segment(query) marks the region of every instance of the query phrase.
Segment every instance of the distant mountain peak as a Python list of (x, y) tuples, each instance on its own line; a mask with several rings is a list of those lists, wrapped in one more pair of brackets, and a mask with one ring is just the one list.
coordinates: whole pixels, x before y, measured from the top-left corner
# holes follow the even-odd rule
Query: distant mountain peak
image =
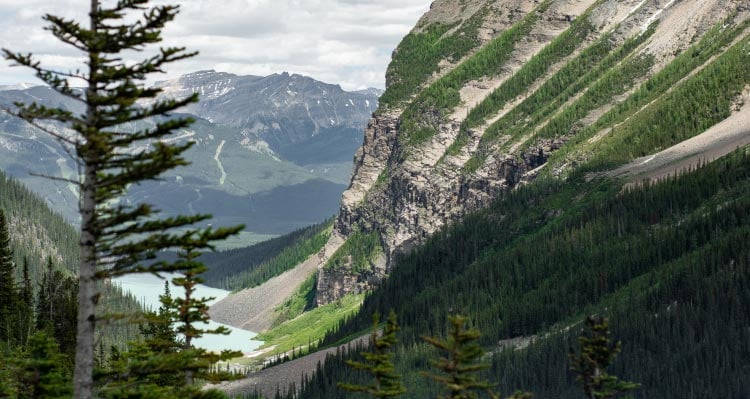
[(370, 95), (374, 96), (379, 97), (384, 93), (384, 89), (374, 88), (375, 87), (370, 87), (368, 88), (354, 91), (354, 93), (357, 93), (365, 95)]
[(334, 130), (350, 129), (350, 134), (358, 142), (365, 124), (377, 107), (380, 92), (375, 89), (347, 92), (340, 85), (321, 82), (311, 77), (286, 71), (265, 76), (244, 76), (210, 70), (192, 72), (177, 79), (160, 82), (156, 85), (163, 90), (163, 97), (184, 97), (198, 92), (201, 102), (185, 106), (184, 111), (217, 124), (253, 132), (259, 143), (263, 141), (276, 153), (289, 155), (289, 147)]

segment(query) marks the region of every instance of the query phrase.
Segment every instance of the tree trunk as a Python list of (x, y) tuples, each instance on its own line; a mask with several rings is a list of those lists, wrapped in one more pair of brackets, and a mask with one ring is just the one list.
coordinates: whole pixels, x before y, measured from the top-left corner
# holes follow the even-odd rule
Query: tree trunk
[[(97, 157), (89, 153), (80, 154), (79, 149), (79, 157), (84, 161), (84, 179), (81, 189), (80, 211), (82, 218), (81, 227), (78, 307), (75, 363), (74, 376), (74, 398), (79, 399), (91, 399), (93, 395), (93, 384), (95, 323), (95, 312), (97, 297), (95, 276), (98, 256), (97, 251), (98, 231), (96, 227), (96, 198), (97, 166), (93, 161)], [(98, 52), (90, 52), (88, 66), (89, 70), (87, 96), (87, 105), (86, 124), (89, 129), (96, 130), (96, 106), (92, 104), (91, 99), (97, 95), (98, 85), (97, 77), (99, 65)], [(91, 0), (90, 11), (90, 29), (93, 36), (97, 34), (97, 14), (99, 7), (99, 0)], [(87, 137), (85, 142), (78, 146), (91, 146), (91, 137)], [(86, 149), (86, 152), (96, 151), (93, 149)]]
[(94, 350), (96, 291), (95, 275), (97, 262), (96, 245), (96, 235), (93, 231), (96, 207), (94, 183), (97, 176), (93, 166), (86, 165), (84, 182), (82, 186), (81, 212), (82, 216), (80, 250), (79, 283), (77, 328), (74, 383), (75, 399), (91, 399), (93, 387)]
[[(190, 320), (189, 313), (189, 307), (182, 311), (186, 313), (183, 316), (183, 320), (185, 327), (185, 342), (184, 349), (189, 350), (192, 348), (192, 324)], [(185, 303), (189, 305), (192, 299), (193, 288), (191, 285), (187, 285), (184, 287), (185, 291)], [(193, 372), (190, 370), (186, 370), (185, 377), (185, 385), (190, 387), (193, 383)], [(187, 272), (185, 275), (187, 279)]]

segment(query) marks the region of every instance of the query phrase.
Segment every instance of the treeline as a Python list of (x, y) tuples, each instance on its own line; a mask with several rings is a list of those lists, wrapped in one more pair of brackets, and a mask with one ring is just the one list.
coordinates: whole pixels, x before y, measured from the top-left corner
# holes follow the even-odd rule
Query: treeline
[(444, 60), (456, 62), (480, 45), (479, 30), (484, 18), (490, 10), (488, 6), (484, 6), (467, 20), (452, 24), (445, 24), (437, 23), (421, 27), (421, 32), (411, 32), (402, 40), (394, 54), (386, 72), (387, 89), (378, 102), (383, 106), (397, 107), (403, 102), (408, 100), (431, 75), (439, 69), (439, 63)]
[[(565, 361), (569, 337), (575, 335), (585, 314), (609, 314), (615, 334), (626, 343), (616, 373), (644, 384), (635, 397), (693, 398), (747, 396), (750, 358), (750, 315), (745, 310), (750, 304), (750, 156), (745, 149), (690, 173), (656, 184), (624, 190), (614, 181), (587, 181), (579, 174), (566, 181), (541, 181), (503, 196), (492, 206), (439, 233), (420, 248), (399, 260), (389, 279), (366, 299), (359, 313), (324, 340), (324, 346), (368, 329), (370, 314), (396, 309), (402, 328), (400, 343), (396, 350), (396, 366), (407, 381), (418, 381), (417, 372), (428, 367), (429, 352), (418, 339), (422, 335), (445, 335), (444, 315), (455, 311), (472, 316), (473, 326), (485, 333), (479, 342), (488, 350), (498, 353), (488, 374), (508, 393), (520, 388), (531, 390), (539, 397), (581, 397), (575, 392), (573, 379), (560, 364)], [(317, 379), (301, 398), (316, 398), (334, 392), (332, 385)], [(350, 375), (341, 361), (325, 365), (328, 380), (345, 379)], [(426, 398), (435, 393), (430, 384), (414, 383), (418, 387), (409, 397)], [(523, 350), (500, 350), (513, 342), (532, 342)]]
[(539, 19), (541, 13), (549, 7), (550, 1), (545, 1), (470, 57), (448, 73), (421, 91), (404, 111), (401, 117), (401, 130), (411, 143), (417, 144), (423, 142), (436, 133), (438, 120), (434, 117), (439, 118), (460, 103), (460, 89), (469, 81), (497, 74), (510, 58), (519, 40), (529, 34)]
[[(685, 52), (637, 87), (624, 101), (617, 103), (588, 127), (580, 122), (590, 113), (611, 103), (613, 98), (626, 92), (648, 75), (654, 61), (650, 56), (632, 56), (632, 52), (654, 33), (655, 25), (613, 49), (612, 39), (606, 35), (585, 49), (525, 100), (487, 128), (482, 137), (477, 151), (465, 165), (464, 170), (470, 173), (481, 167), (499, 137), (511, 136), (503, 148), (518, 144), (518, 140), (533, 135), (521, 149), (527, 149), (542, 140), (559, 139), (570, 142), (550, 155), (555, 165), (570, 161), (578, 163), (592, 161), (591, 167), (602, 168), (660, 149), (696, 134), (729, 116), (732, 102), (747, 82), (747, 51), (741, 50), (747, 45), (739, 44), (727, 48), (748, 27), (748, 22), (737, 23), (722, 20)], [(557, 59), (554, 41), (468, 114), (456, 140), (445, 154), (456, 154), (468, 142), (469, 130), (482, 124), (485, 120), (532, 83), (530, 72)], [(588, 140), (607, 129), (613, 129), (602, 140), (590, 145)], [(560, 107), (579, 93), (583, 95), (560, 111)], [(689, 76), (706, 62), (712, 62), (703, 70)], [(580, 17), (567, 32), (573, 32)], [(664, 135), (663, 131), (673, 131), (672, 135)]]
[[(604, 68), (610, 67), (633, 48), (633, 42), (639, 42), (644, 35), (640, 35), (636, 40), (628, 40), (621, 46), (615, 46), (610, 32), (583, 49), (581, 53), (565, 64), (525, 100), (506, 115), (513, 114), (502, 118), (518, 123), (535, 111), (550, 107), (550, 103), (559, 103), (563, 94), (570, 96), (579, 91)], [(446, 153), (454, 156), (468, 142), (468, 130), (482, 125), (490, 117), (498, 112), (521, 93), (528, 90), (530, 85), (554, 64), (571, 53), (565, 48), (572, 44), (575, 50), (593, 29), (587, 15), (575, 21), (572, 26), (536, 55), (505, 83), (469, 112), (461, 127), (459, 135)], [(489, 128), (485, 135), (497, 136), (497, 132), (490, 133)], [(573, 43), (568, 43), (573, 35)]]
[[(189, 341), (205, 334), (225, 333), (225, 329), (204, 330), (199, 327), (208, 317), (205, 299), (171, 297), (167, 287), (159, 311), (145, 313), (133, 297), (111, 282), (103, 281), (99, 288), (100, 296), (97, 317), (101, 321), (96, 333), (97, 390), (102, 398), (137, 397), (142, 394), (157, 395), (148, 397), (180, 397), (223, 398), (221, 393), (213, 390), (203, 394), (196, 384), (185, 382), (195, 380), (215, 382), (239, 377), (232, 372), (219, 370), (214, 366), (216, 362), (241, 355), (232, 351), (216, 355), (193, 347)], [(28, 261), (18, 265), (14, 260), (19, 252), (25, 260), (33, 259), (10, 238), (18, 233), (7, 221), (4, 210), (0, 209), (0, 398), (73, 398), (73, 371), (75, 358), (79, 283), (75, 274), (48, 258), (43, 272), (37, 276), (30, 275)], [(39, 215), (23, 209), (23, 205), (15, 202), (19, 197), (29, 199), (31, 204), (40, 200), (26, 191), (17, 190), (30, 196), (17, 196), (10, 200), (0, 192), (0, 198), (13, 209), (23, 210), (22, 215)], [(205, 267), (194, 262), (197, 274), (182, 276), (177, 285), (193, 287), (202, 281), (197, 277)], [(192, 261), (196, 253), (188, 257), (180, 255), (181, 262)], [(7, 180), (18, 187), (23, 188), (19, 183)]]
[[(319, 224), (295, 231), (289, 234), (259, 243), (250, 247), (203, 254), (201, 260), (210, 266), (203, 276), (207, 285), (228, 290), (236, 291), (257, 286), (274, 277), (294, 267), (322, 249), (330, 236), (333, 220), (329, 219)], [(173, 254), (166, 258), (175, 258)]]
[[(75, 273), (77, 266), (78, 253), (75, 247), (78, 235), (61, 216), (51, 211), (41, 199), (16, 180), (7, 177), (0, 171), (0, 275), (0, 393), (31, 397), (63, 397), (68, 394), (76, 346), (76, 326), (78, 283)], [(114, 348), (124, 348), (127, 342), (141, 337), (137, 326), (120, 323), (102, 326), (97, 332), (99, 359), (108, 356)], [(106, 282), (101, 288), (101, 314), (140, 314), (141, 308), (135, 299), (116, 286)], [(49, 242), (25, 242), (26, 236), (24, 230), (33, 225), (33, 232), (50, 238)], [(55, 386), (59, 391), (40, 391), (40, 383)], [(49, 252), (51, 248), (40, 248), (40, 244), (54, 246), (54, 251)], [(7, 216), (12, 213), (14, 224)], [(40, 372), (47, 378), (40, 380)]]
[[(642, 84), (624, 101), (616, 105), (591, 125), (586, 127), (572, 137), (569, 143), (551, 156), (550, 161), (554, 163), (562, 162), (576, 152), (578, 157), (589, 157), (588, 151), (595, 154), (589, 168), (603, 168), (660, 149), (701, 132), (729, 115), (731, 103), (747, 82), (747, 36), (733, 47), (727, 48), (750, 24), (748, 20), (732, 26), (729, 21), (722, 21), (705, 34), (703, 38)], [(592, 145), (586, 145), (587, 140), (606, 129), (612, 129), (605, 139)], [(709, 65), (694, 75), (689, 75), (710, 60)]]
[[(596, 81), (610, 69), (622, 61), (655, 32), (655, 23), (647, 31), (626, 40), (617, 47), (611, 33), (605, 35), (583, 50), (546, 81), (527, 98), (487, 128), (482, 138), (482, 150), (486, 150), (487, 144), (495, 140), (502, 134), (521, 138), (527, 130), (535, 126), (559, 110), (564, 103)], [(450, 148), (448, 153), (456, 153), (466, 142), (466, 130), (481, 125), (494, 111), (492, 106), (483, 102), (469, 113), (462, 129), (461, 134)]]
[(621, 163), (634, 158), (656, 152), (703, 132), (731, 115), (732, 107), (750, 81), (750, 34), (745, 37), (722, 54), (717, 59), (669, 93), (652, 104), (638, 115), (620, 126), (614, 126), (609, 139), (594, 147), (594, 162), (601, 164)]
[[(42, 385), (55, 385), (70, 378), (76, 347), (76, 326), (78, 283), (71, 272), (53, 263), (51, 258), (47, 259), (46, 270), (38, 276), (31, 276), (28, 259), (33, 259), (23, 253), (24, 264), (18, 264), (14, 261), (16, 249), (12, 244), (10, 225), (0, 209), (0, 395), (16, 394), (20, 397), (50, 397), (65, 396), (67, 388), (59, 392), (45, 390)], [(104, 341), (109, 344), (115, 344), (113, 337), (109, 336)], [(17, 279), (18, 269), (22, 277)], [(103, 302), (108, 302), (106, 293)], [(42, 373), (47, 380), (40, 379)]]
[[(503, 388), (492, 380), (497, 364), (489, 364), (487, 354), (477, 342), (482, 332), (471, 327), (468, 317), (458, 315), (448, 316), (448, 329), (445, 337), (435, 336), (420, 336), (422, 343), (417, 353), (422, 362), (419, 379), (410, 378), (395, 366), (395, 362), (403, 361), (398, 350), (393, 349), (398, 345), (400, 329), (395, 312), (391, 311), (386, 322), (381, 326), (377, 312), (373, 317), (373, 325), (368, 344), (357, 343), (327, 355), (323, 364), (319, 363), (312, 377), (304, 376), (299, 390), (294, 383), (288, 387), (284, 395), (279, 387), (273, 399), (292, 399), (302, 397), (322, 399), (409, 397), (422, 397), (450, 399), (475, 399), (479, 398), (502, 399), (530, 399), (537, 396), (533, 393), (519, 389), (505, 395), (497, 388)], [(585, 330), (577, 338), (578, 343), (565, 348), (568, 356), (561, 369), (577, 382), (577, 397), (614, 399), (639, 388), (641, 384), (622, 380), (610, 371), (621, 351), (622, 343), (613, 339), (608, 319), (604, 317), (590, 316), (585, 319)], [(260, 399), (265, 397), (257, 392), (243, 396), (252, 399)], [(329, 381), (337, 381), (333, 388)], [(343, 362), (347, 367), (339, 367)]]

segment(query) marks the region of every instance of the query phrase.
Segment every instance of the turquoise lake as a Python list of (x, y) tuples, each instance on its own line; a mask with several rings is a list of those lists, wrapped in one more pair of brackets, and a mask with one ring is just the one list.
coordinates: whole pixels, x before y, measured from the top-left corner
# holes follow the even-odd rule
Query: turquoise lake
[[(195, 341), (195, 346), (212, 351), (235, 350), (247, 353), (253, 351), (263, 343), (252, 339), (258, 334), (249, 331), (236, 328), (211, 321), (206, 327), (213, 328), (224, 326), (231, 330), (230, 335), (211, 335), (203, 337)], [(147, 307), (155, 310), (160, 306), (159, 297), (164, 291), (164, 280), (150, 274), (134, 274), (113, 279), (116, 283), (120, 284), (124, 290), (128, 291)], [(214, 303), (226, 297), (230, 292), (225, 290), (199, 285), (196, 292), (198, 297), (215, 297), (210, 303)], [(171, 285), (172, 296), (183, 295), (182, 288)], [(163, 276), (171, 279), (171, 275), (165, 274)]]

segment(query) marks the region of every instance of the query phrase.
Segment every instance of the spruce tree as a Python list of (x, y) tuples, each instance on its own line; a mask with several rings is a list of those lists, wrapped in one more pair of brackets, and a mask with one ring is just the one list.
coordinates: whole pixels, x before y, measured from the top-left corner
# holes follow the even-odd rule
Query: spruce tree
[[(163, 294), (159, 297), (161, 304), (158, 310), (147, 314), (147, 323), (139, 325), (139, 329), (144, 339), (145, 344), (151, 352), (162, 355), (166, 355), (170, 356), (180, 351), (183, 345), (182, 341), (178, 338), (173, 321), (177, 318), (172, 307), (173, 299), (169, 286), (169, 282), (165, 281)], [(156, 385), (165, 387), (178, 385), (184, 382), (179, 373), (172, 372), (156, 374), (149, 378)]]
[(400, 329), (398, 325), (395, 312), (392, 310), (389, 315), (381, 337), (378, 333), (380, 320), (378, 312), (373, 315), (373, 330), (371, 336), (372, 352), (362, 352), (361, 356), (365, 359), (365, 363), (347, 359), (346, 364), (357, 370), (363, 370), (372, 377), (375, 381), (367, 385), (361, 385), (342, 383), (336, 384), (342, 389), (352, 392), (364, 392), (375, 398), (396, 397), (405, 393), (406, 389), (401, 382), (401, 376), (396, 373), (392, 358), (392, 354), (387, 352), (397, 343), (396, 332)]
[(30, 338), (26, 355), (17, 361), (16, 381), (19, 397), (26, 398), (49, 399), (57, 399), (72, 398), (73, 389), (68, 371), (64, 366), (65, 362), (64, 357), (60, 352), (57, 343), (50, 337), (41, 332), (35, 334)]
[(35, 306), (36, 310), (35, 315), (36, 316), (35, 325), (36, 330), (52, 329), (53, 301), (54, 290), (53, 283), (53, 267), (52, 258), (47, 258), (47, 269), (43, 274), (38, 288)]
[[(56, 138), (75, 156), (81, 174), (80, 178), (49, 177), (77, 186), (80, 195), (79, 208), (81, 219), (78, 309), (74, 381), (76, 399), (92, 399), (94, 386), (96, 307), (100, 294), (97, 289), (97, 282), (129, 273), (171, 271), (174, 265), (154, 260), (157, 252), (166, 248), (178, 248), (197, 232), (191, 230), (178, 234), (169, 233), (171, 229), (189, 226), (206, 219), (207, 215), (181, 216), (159, 219), (156, 210), (148, 204), (129, 205), (118, 201), (131, 185), (158, 178), (164, 172), (187, 163), (182, 154), (193, 145), (162, 140), (193, 122), (190, 118), (167, 119), (170, 112), (197, 100), (197, 94), (180, 99), (155, 99), (161, 90), (145, 86), (149, 74), (163, 72), (164, 65), (196, 55), (181, 47), (160, 48), (156, 54), (136, 62), (125, 62), (127, 54), (136, 54), (161, 40), (161, 30), (178, 14), (179, 8), (171, 5), (149, 6), (149, 0), (120, 0), (107, 7), (99, 0), (91, 0), (87, 24), (47, 14), (43, 19), (50, 24), (47, 28), (58, 40), (82, 52), (86, 59), (85, 70), (58, 71), (45, 68), (29, 54), (17, 53), (3, 49), (6, 59), (33, 69), (38, 77), (58, 93), (81, 103), (86, 109), (80, 116), (66, 109), (17, 103), (13, 113)], [(60, 134), (42, 121), (61, 124), (71, 129), (72, 134)], [(85, 91), (76, 90), (72, 85), (85, 81)], [(226, 236), (228, 231), (220, 230), (216, 237)], [(142, 100), (151, 101), (146, 106)]]
[(104, 398), (125, 398), (144, 397), (164, 399), (215, 398), (224, 398), (223, 394), (214, 390), (202, 390), (194, 382), (195, 378), (204, 381), (215, 382), (230, 379), (228, 374), (211, 372), (211, 366), (219, 361), (241, 356), (239, 352), (225, 351), (219, 354), (211, 353), (192, 345), (192, 340), (205, 334), (228, 333), (227, 329), (223, 327), (215, 330), (203, 330), (197, 324), (208, 322), (208, 307), (205, 302), (212, 300), (205, 298), (197, 299), (193, 297), (195, 286), (201, 280), (192, 272), (193, 266), (202, 271), (206, 267), (201, 264), (189, 265), (183, 262), (195, 262), (196, 254), (184, 255), (179, 263), (186, 268), (186, 276), (173, 278), (176, 285), (186, 287), (185, 297), (173, 297), (169, 288), (169, 282), (165, 283), (165, 291), (159, 298), (162, 304), (157, 312), (152, 312), (141, 330), (144, 337), (143, 341), (129, 343), (126, 352), (113, 351), (113, 356), (108, 360), (109, 367), (100, 371), (97, 379), (100, 383), (99, 395)]
[(24, 257), (22, 280), (21, 286), (19, 290), (19, 300), (16, 305), (16, 311), (18, 323), (17, 330), (17, 335), (19, 342), (22, 346), (26, 344), (34, 329), (34, 308), (33, 289), (29, 269), (28, 260)]
[(442, 352), (442, 356), (437, 360), (432, 362), (434, 367), (442, 372), (438, 374), (423, 373), (425, 376), (443, 385), (448, 394), (440, 398), (453, 399), (473, 399), (478, 397), (476, 392), (488, 392), (494, 385), (480, 379), (478, 374), (481, 370), (488, 369), (490, 365), (480, 362), (484, 352), (478, 344), (477, 341), (481, 334), (477, 329), (466, 329), (467, 317), (457, 315), (448, 317), (450, 325), (447, 339), (423, 336), (422, 339), (427, 343)]
[(578, 338), (580, 345), (580, 354), (571, 349), (571, 370), (581, 385), (588, 399), (610, 399), (639, 387), (639, 384), (620, 380), (615, 376), (608, 374), (606, 370), (612, 363), (621, 350), (621, 341), (613, 342), (607, 318), (588, 317), (586, 321), (586, 326), (589, 333)]
[(198, 249), (210, 247), (210, 241), (216, 239), (210, 234), (199, 234), (184, 243), (175, 266), (179, 275), (172, 280), (175, 285), (184, 289), (184, 295), (174, 299), (171, 305), (176, 319), (176, 331), (184, 337), (183, 350), (191, 350), (196, 351), (196, 367), (185, 370), (185, 385), (191, 385), (196, 377), (207, 380), (212, 380), (222, 376), (208, 372), (210, 365), (223, 360), (227, 360), (241, 356), (242, 352), (230, 351), (224, 351), (218, 355), (194, 347), (193, 341), (207, 334), (229, 335), (230, 330), (223, 326), (213, 329), (207, 329), (201, 326), (209, 323), (209, 302), (216, 298), (195, 298), (196, 286), (204, 281), (200, 276), (208, 268), (197, 259), (201, 254)]
[(76, 320), (78, 305), (77, 299), (78, 289), (78, 282), (55, 267), (52, 259), (48, 257), (47, 268), (44, 274), (37, 293), (35, 330), (45, 331), (56, 340), (62, 353), (71, 357), (75, 356), (76, 340)]
[(172, 308), (174, 300), (169, 285), (169, 281), (165, 281), (164, 286), (164, 291), (159, 297), (161, 305), (156, 312), (148, 312), (145, 323), (139, 325), (139, 329), (146, 342), (151, 344), (154, 349), (165, 347), (172, 351), (176, 351), (182, 347), (182, 343), (178, 338), (173, 323), (177, 316)]
[[(482, 380), (479, 374), (483, 370), (487, 369), (491, 366), (481, 361), (485, 353), (477, 341), (481, 335), (480, 331), (474, 328), (466, 329), (468, 318), (460, 315), (447, 317), (450, 323), (447, 340), (436, 337), (421, 337), (425, 342), (439, 350), (442, 355), (438, 360), (432, 362), (433, 366), (442, 373), (436, 374), (422, 373), (428, 378), (442, 384), (447, 395), (438, 397), (442, 399), (473, 399), (478, 398), (481, 392), (493, 399), (497, 399), (501, 397), (493, 391), (495, 384)], [(533, 396), (529, 393), (518, 391), (507, 399), (527, 399)]]
[(15, 268), (7, 221), (4, 212), (0, 208), (0, 345), (5, 344), (8, 348), (12, 345), (15, 329), (16, 308), (20, 299), (16, 288), (15, 275)]

